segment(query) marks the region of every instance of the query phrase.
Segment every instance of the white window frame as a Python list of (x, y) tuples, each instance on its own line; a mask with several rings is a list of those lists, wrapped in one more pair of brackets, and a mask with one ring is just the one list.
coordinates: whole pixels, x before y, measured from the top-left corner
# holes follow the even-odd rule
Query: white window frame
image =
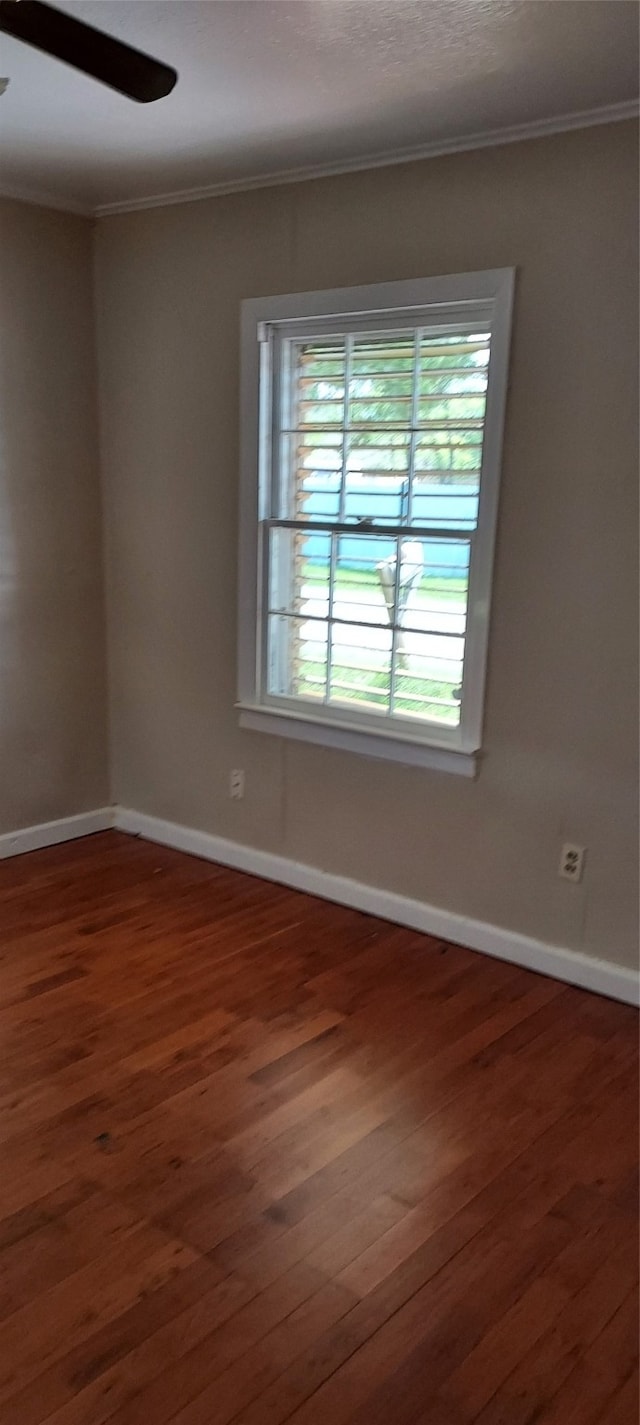
[[(240, 528), (238, 632), (239, 658), (237, 703), (241, 727), (382, 758), (474, 776), (481, 745), (493, 567), (508, 369), (515, 268), (505, 268), (473, 273), (247, 300), (241, 304), (241, 349)], [(425, 325), (454, 320), (489, 320), (491, 337), (477, 526), (473, 535), (469, 580), (465, 652), (460, 725), (454, 728), (384, 719), (347, 709), (319, 707), (294, 698), (280, 699), (266, 692), (261, 671), (262, 629), (266, 617), (261, 529), (271, 513), (272, 371), (270, 334), (282, 327), (288, 335), (319, 334), (330, 318), (333, 331), (340, 331), (340, 322), (364, 321), (369, 326), (417, 318)]]

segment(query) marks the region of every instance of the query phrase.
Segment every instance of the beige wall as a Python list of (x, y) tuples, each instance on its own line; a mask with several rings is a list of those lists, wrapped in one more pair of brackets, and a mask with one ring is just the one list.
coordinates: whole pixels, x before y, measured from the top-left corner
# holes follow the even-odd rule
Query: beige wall
[[(98, 225), (98, 270), (102, 416), (109, 540), (114, 795), (121, 804), (269, 850), (565, 946), (630, 964), (636, 949), (635, 735), (637, 414), (636, 319), (636, 125), (619, 124), (523, 144), (108, 219)], [(519, 268), (496, 572), (483, 765), (475, 782), (242, 732), (234, 712), (238, 445), (238, 307), (242, 297), (510, 265)], [(587, 879), (577, 888), (555, 873), (563, 838), (588, 846)], [(231, 767), (246, 768), (246, 800), (230, 802), (227, 781)]]
[(0, 833), (104, 805), (108, 798), (104, 625), (91, 272), (91, 225), (86, 220), (4, 200), (0, 205)]

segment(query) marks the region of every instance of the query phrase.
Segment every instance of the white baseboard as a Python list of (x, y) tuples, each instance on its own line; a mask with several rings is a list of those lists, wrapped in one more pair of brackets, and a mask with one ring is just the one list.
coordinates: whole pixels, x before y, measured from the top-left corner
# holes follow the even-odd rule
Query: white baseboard
[(5, 859), (81, 837), (110, 828), (114, 825), (114, 810), (111, 806), (24, 828), (0, 835), (0, 859)]
[(593, 992), (633, 1005), (639, 1003), (639, 981), (636, 971), (567, 948), (549, 945), (530, 937), (311, 867), (284, 857), (245, 846), (220, 837), (178, 825), (155, 817), (118, 807), (115, 811), (114, 825), (120, 830), (314, 895), (470, 948)]
[(105, 807), (0, 835), (0, 860), (113, 828), (267, 879), (411, 928), (443, 940), (453, 942), (593, 992), (636, 1006), (640, 1001), (640, 986), (637, 971), (563, 947), (553, 946), (521, 934), (359, 882), (223, 838), (120, 807)]

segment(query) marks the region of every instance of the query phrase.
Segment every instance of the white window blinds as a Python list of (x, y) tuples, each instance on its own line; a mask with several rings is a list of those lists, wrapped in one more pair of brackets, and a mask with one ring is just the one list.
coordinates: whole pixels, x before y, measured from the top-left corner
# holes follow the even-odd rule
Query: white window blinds
[(490, 338), (487, 330), (430, 331), (417, 326), (414, 331), (281, 341), (281, 420), (274, 465), (273, 514), (269, 524), (268, 687), (271, 695), (304, 699), (373, 714), (457, 726), (460, 720), (470, 560), (478, 508)]

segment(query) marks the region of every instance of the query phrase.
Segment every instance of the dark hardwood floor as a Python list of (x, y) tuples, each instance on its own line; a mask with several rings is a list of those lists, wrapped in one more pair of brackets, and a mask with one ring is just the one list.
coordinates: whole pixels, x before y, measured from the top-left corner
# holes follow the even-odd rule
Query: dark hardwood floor
[(634, 1425), (637, 1419), (636, 1014), (628, 1008), (374, 919), (114, 832), (4, 862), (0, 868), (0, 1413), (1, 1425), (282, 1425), (470, 1425)]

